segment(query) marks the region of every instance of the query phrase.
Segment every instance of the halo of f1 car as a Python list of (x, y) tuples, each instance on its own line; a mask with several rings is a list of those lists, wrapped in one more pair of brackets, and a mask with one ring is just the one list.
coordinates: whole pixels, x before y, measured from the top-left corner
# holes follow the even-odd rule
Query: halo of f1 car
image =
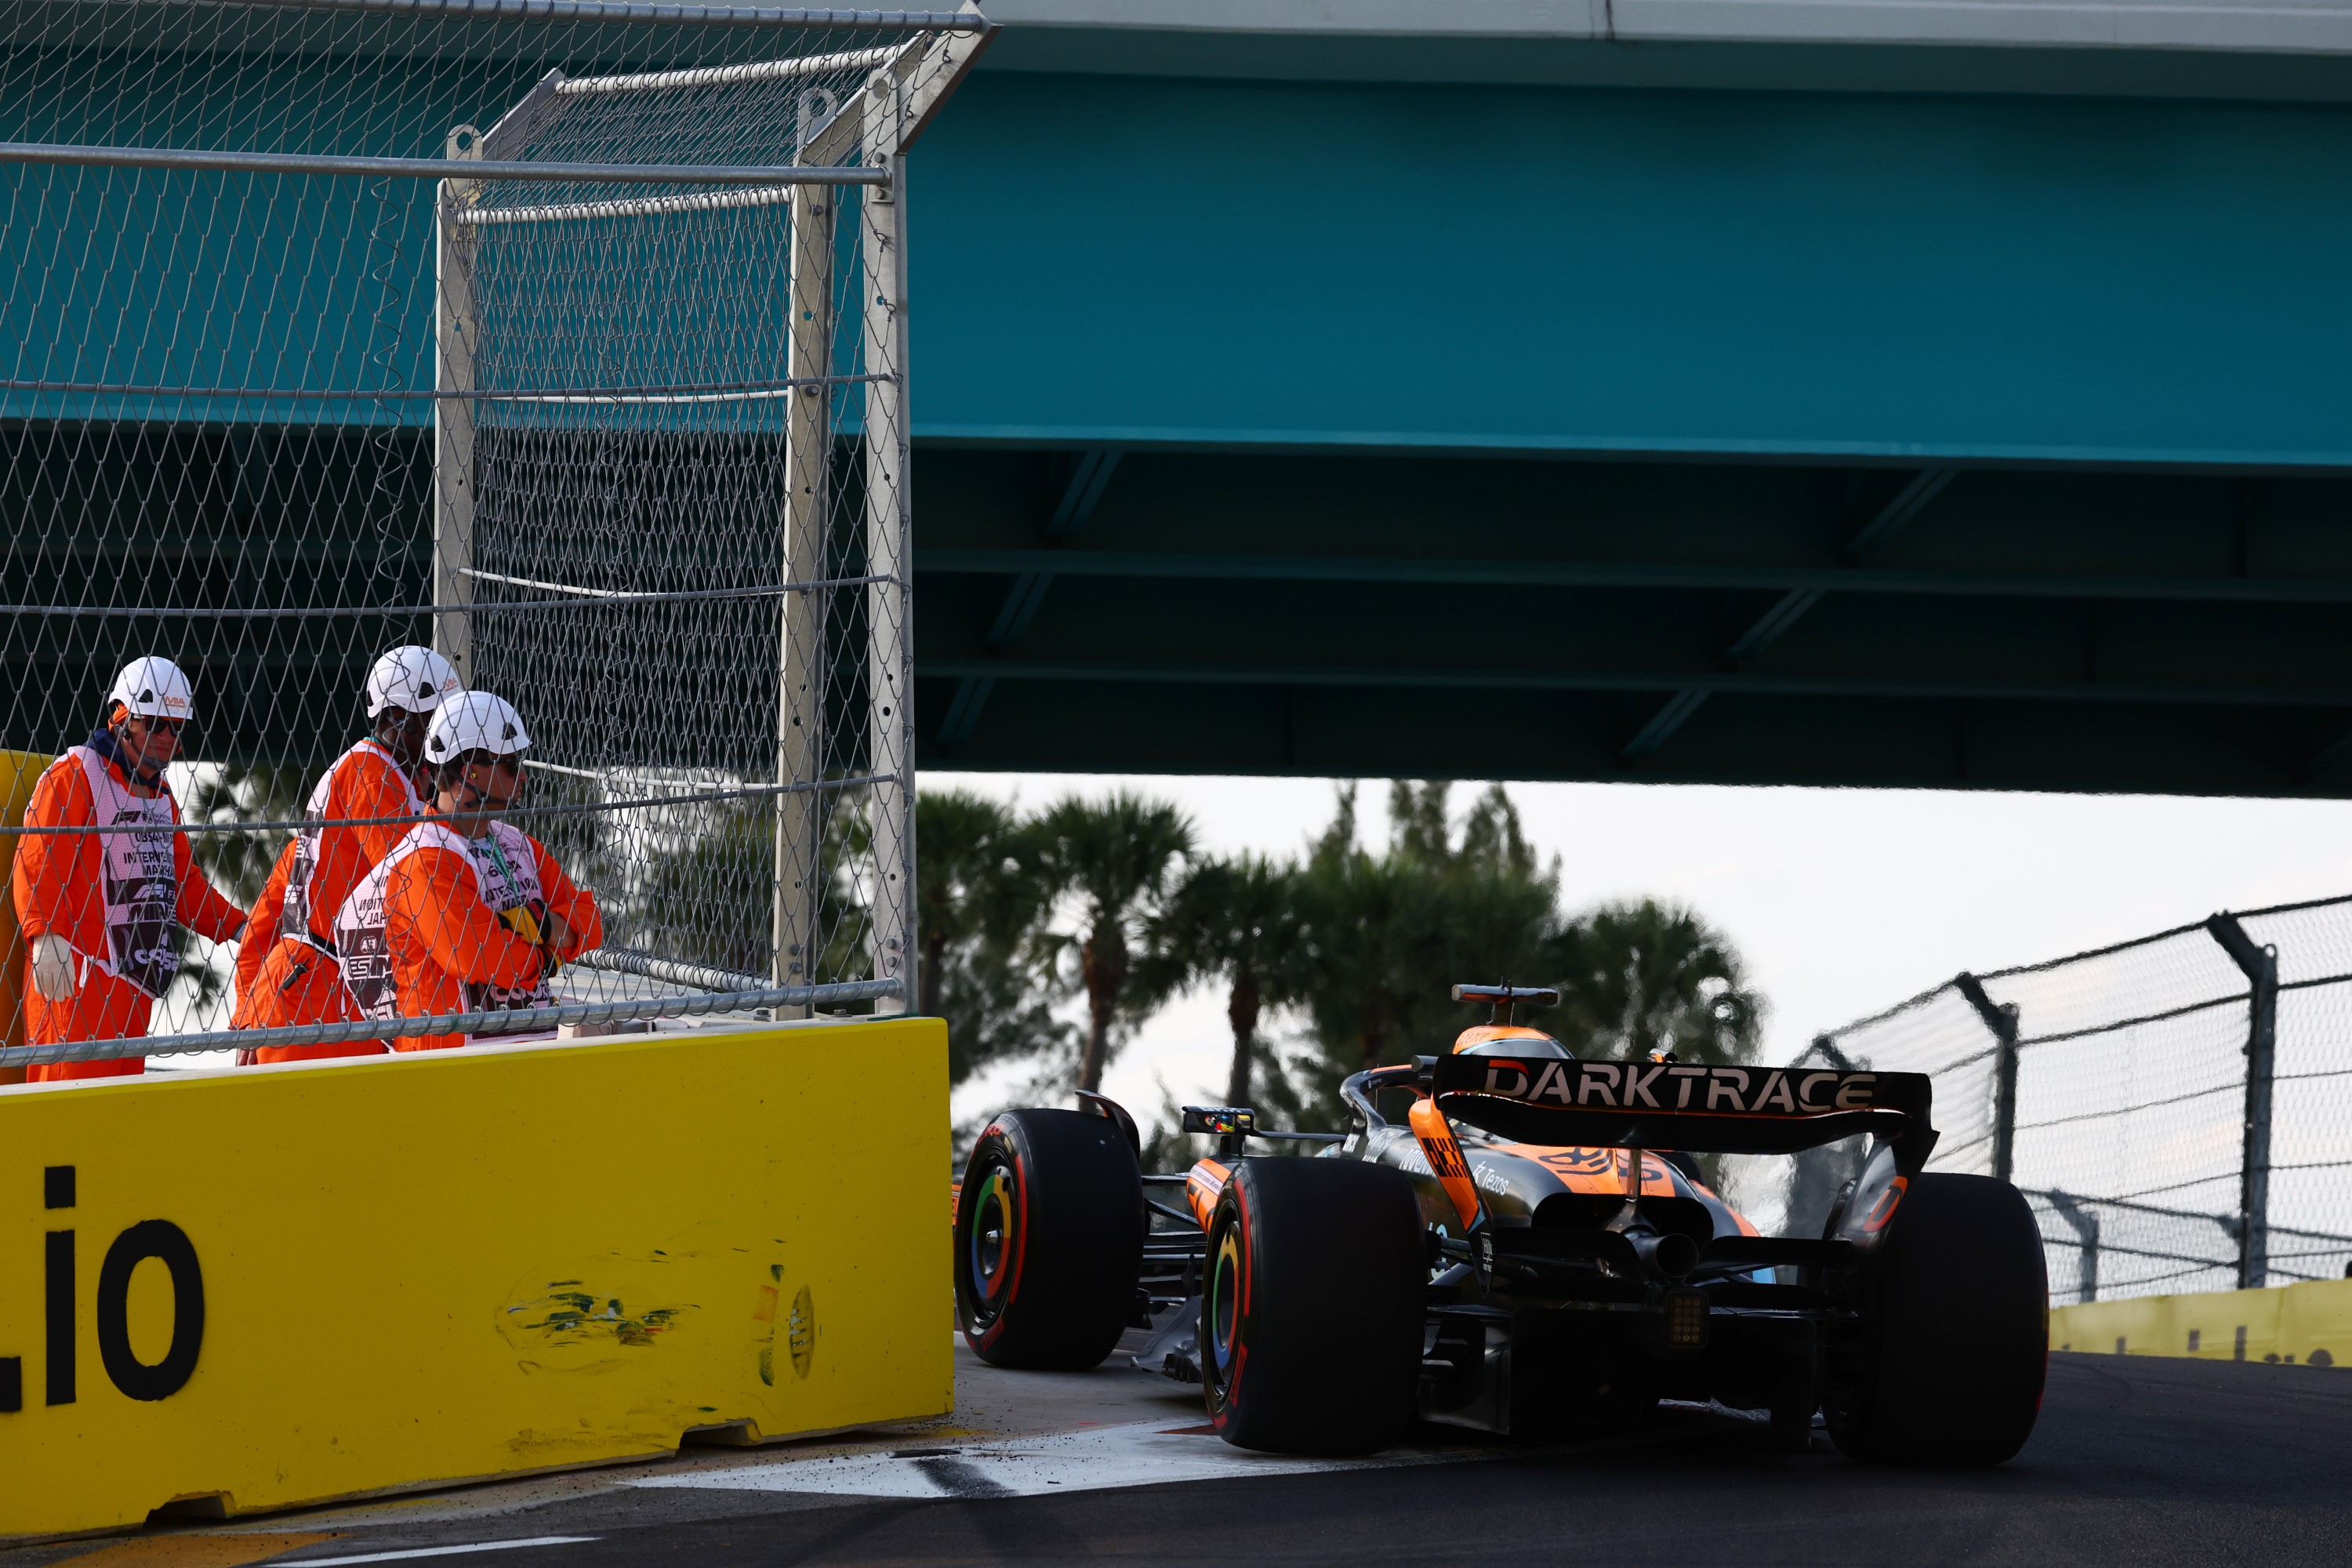
[[(1935, 1142), (1924, 1075), (1685, 1065), (1664, 1054), (1644, 1061), (1577, 1061), (1550, 1036), (1512, 1021), (1516, 1006), (1556, 1003), (1552, 991), (1462, 984), (1454, 999), (1493, 1004), (1493, 1022), (1464, 1031), (1448, 1055), (1356, 1073), (1341, 1087), (1352, 1124), (1343, 1135), (1268, 1131), (1247, 1108), (1185, 1108), (1183, 1131), (1219, 1137), (1219, 1152), (1180, 1177), (1142, 1174), (1136, 1123), (1107, 1098), (1082, 1094), (1083, 1110), (1027, 1109), (1000, 1113), (977, 1140), (956, 1198), (954, 1269), (959, 1323), (974, 1352), (1001, 1367), (1079, 1369), (1100, 1364), (1129, 1327), (1158, 1329), (1135, 1363), (1202, 1385), (1215, 1430), (1243, 1448), (1315, 1454), (1371, 1453), (1402, 1440), (1413, 1419), (1532, 1436), (1644, 1416), (1664, 1398), (1769, 1411), (1773, 1442), (1790, 1451), (1808, 1447), (1818, 1411), (1837, 1447), (1854, 1459), (1984, 1466), (2014, 1456), (2035, 1424), (2046, 1367), (2046, 1280), (2039, 1230), (2017, 1190), (1990, 1177), (1923, 1171)], [(1791, 1154), (1863, 1133), (1869, 1149), (1818, 1237), (1765, 1237), (1704, 1184), (1696, 1153)], [(1243, 1154), (1252, 1138), (1315, 1154)], [(1402, 1126), (1382, 1116), (1381, 1096), (1407, 1102)], [(1181, 1183), (1183, 1209), (1148, 1194)]]

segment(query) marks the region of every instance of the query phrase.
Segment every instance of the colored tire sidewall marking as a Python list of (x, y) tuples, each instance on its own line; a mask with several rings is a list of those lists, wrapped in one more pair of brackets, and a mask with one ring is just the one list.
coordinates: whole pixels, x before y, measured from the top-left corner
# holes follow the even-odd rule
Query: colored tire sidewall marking
[(1222, 1429), (1234, 1415), (1247, 1360), (1250, 1245), (1241, 1192), (1229, 1184), (1227, 1205), (1210, 1240), (1213, 1258), (1204, 1327), (1209, 1342), (1202, 1370), (1213, 1424)]
[[(1012, 1275), (1011, 1261), (1016, 1254), (1019, 1241), (1010, 1173), (1001, 1165), (990, 1171), (974, 1206), (968, 1247), (968, 1264), (975, 1295), (999, 1311)], [(987, 1237), (992, 1226), (996, 1234), (992, 1247)]]

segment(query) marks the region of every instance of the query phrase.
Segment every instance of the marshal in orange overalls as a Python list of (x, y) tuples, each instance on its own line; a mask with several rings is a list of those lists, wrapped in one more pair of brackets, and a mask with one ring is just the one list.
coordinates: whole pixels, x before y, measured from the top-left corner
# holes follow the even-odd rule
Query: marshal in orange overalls
[[(336, 933), (349, 984), (359, 1005), (374, 1016), (415, 1017), (551, 1004), (546, 949), (535, 940), (546, 913), (560, 915), (568, 930), (554, 962), (566, 963), (603, 941), (600, 911), (593, 895), (575, 886), (542, 844), (504, 822), (493, 822), (482, 838), (468, 840), (441, 822), (420, 823), (397, 848), (362, 879), (338, 917)], [(454, 1033), (397, 1042), (399, 1050), (446, 1048), (466, 1045), (467, 1037)]]
[[(156, 797), (133, 797), (111, 733), (102, 730), (51, 763), (37, 783), (24, 820), (27, 827), (85, 827), (97, 824), (93, 774), (110, 799), (110, 822), (135, 809), (157, 823), (156, 830), (131, 835), (30, 835), (20, 840), (12, 872), (12, 895), (26, 945), (44, 933), (58, 934), (74, 949), (79, 988), (66, 1001), (51, 1002), (28, 982), (23, 989), (28, 1045), (144, 1037), (155, 1002), (168, 988), (177, 960), (166, 961), (170, 921), (216, 942), (236, 938), (246, 922), (245, 914), (218, 892), (193, 862), (188, 837), (165, 826), (180, 818), (168, 789)], [(134, 921), (109, 919), (126, 881), (103, 842), (117, 837), (138, 840), (152, 863), (150, 912)], [(27, 1069), (27, 1081), (54, 1081), (143, 1073), (143, 1055), (101, 1060), (39, 1065)]]
[[(322, 777), (305, 812), (318, 825), (286, 846), (253, 911), (253, 938), (242, 945), (237, 961), (237, 1001), (232, 1027), (251, 1028), (358, 1021), (363, 1016), (345, 984), (332, 941), (333, 918), (362, 879), (399, 844), (409, 829), (406, 824), (366, 824), (363, 819), (420, 816), (425, 809), (394, 757), (379, 741), (367, 738), (352, 746)], [(261, 1063), (384, 1054), (383, 1041), (365, 1040), (333, 1044), (260, 1047), (254, 1058)], [(362, 818), (360, 826), (333, 825)]]

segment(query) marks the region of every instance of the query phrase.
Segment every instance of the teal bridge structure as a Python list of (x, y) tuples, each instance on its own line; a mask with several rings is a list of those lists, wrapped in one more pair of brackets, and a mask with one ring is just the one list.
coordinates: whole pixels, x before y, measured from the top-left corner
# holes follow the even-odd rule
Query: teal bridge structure
[(926, 764), (2315, 795), (2352, 788), (2352, 9), (2250, 15), (2221, 7), (1645, 4), (1543, 5), (1281, 5), (1211, 8), (1246, 25), (1180, 26), (1197, 6), (1032, 2), (1000, 38), (916, 160), (918, 678)]
[(909, 160), (918, 742), (924, 768), (1498, 777), (2320, 795), (2352, 794), (2352, 5), (1830, 3), (1803, 0), (1002, 0), (997, 37)]

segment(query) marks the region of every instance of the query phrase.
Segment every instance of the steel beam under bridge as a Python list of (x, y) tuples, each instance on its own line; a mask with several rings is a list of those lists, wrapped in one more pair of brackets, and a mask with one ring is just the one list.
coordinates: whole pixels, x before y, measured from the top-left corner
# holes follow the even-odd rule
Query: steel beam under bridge
[[(1208, 28), (1172, 5), (1003, 0), (1005, 38), (947, 114), (917, 181), (918, 296), (1007, 304), (926, 315), (919, 337), (917, 703), (923, 766), (1638, 779), (2331, 795), (2352, 783), (2352, 406), (2337, 369), (2352, 353), (2352, 222), (2326, 196), (2352, 150), (2352, 44), (2188, 4), (2168, 50), (1948, 30), (2009, 24), (1937, 7), (1746, 7), (1754, 37), (1636, 50), (1454, 12), (1418, 17), (1345, 0)], [(1227, 177), (1273, 150), (1283, 178)]]
[[(1098, 453), (929, 447), (919, 453), (917, 704), (923, 767), (1657, 780), (2327, 795), (2352, 795), (2352, 477), (2308, 474), (2093, 471), (1990, 466), (1871, 467), (1127, 449), (1113, 468)], [(1073, 492), (1086, 500), (1083, 530), (1069, 526)]]

